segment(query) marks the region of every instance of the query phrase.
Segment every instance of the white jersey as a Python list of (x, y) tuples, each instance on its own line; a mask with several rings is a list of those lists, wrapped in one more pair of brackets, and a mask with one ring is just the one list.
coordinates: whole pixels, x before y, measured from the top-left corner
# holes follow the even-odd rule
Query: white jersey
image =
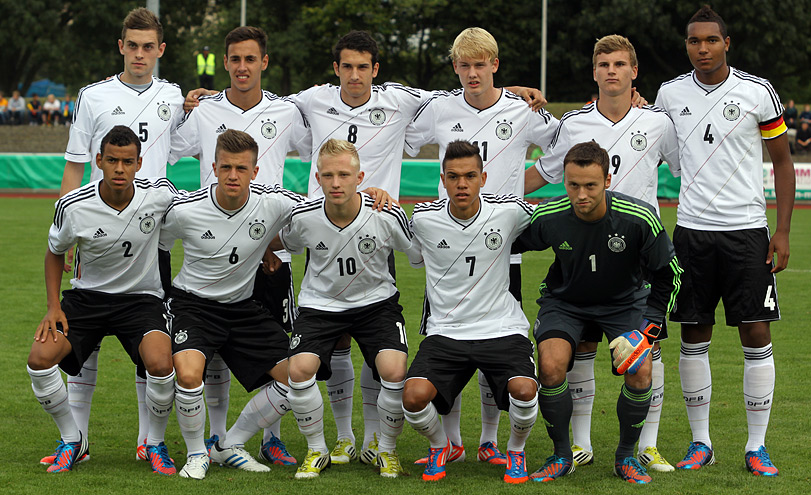
[(166, 177), (166, 167), (169, 155), (171, 134), (183, 118), (183, 97), (179, 86), (154, 77), (148, 88), (140, 92), (124, 84), (117, 75), (112, 78), (89, 85), (81, 89), (76, 100), (72, 125), (69, 132), (69, 139), (65, 154), (66, 161), (81, 163), (91, 162), (90, 181), (101, 179), (104, 174), (95, 165), (95, 155), (99, 153), (102, 139), (115, 125), (129, 126), (141, 140), (142, 167), (135, 175), (140, 178), (155, 179)]
[(158, 266), (158, 235), (161, 218), (178, 191), (168, 179), (160, 179), (154, 182), (143, 179), (134, 179), (134, 196), (128, 205), (120, 212), (104, 202), (99, 193), (100, 181), (94, 181), (67, 194), (57, 201), (54, 219), (48, 235), (49, 250), (56, 255), (63, 254), (78, 243), (74, 276), (71, 283), (74, 288), (92, 290), (113, 294), (147, 294), (163, 298)]
[[(465, 102), (463, 89), (457, 89), (449, 93), (439, 93), (421, 107), (406, 131), (406, 152), (415, 157), (422, 146), (431, 143), (438, 143), (440, 163), (444, 157), (447, 144), (455, 140), (466, 140), (479, 146), (483, 164), (483, 171), (487, 173), (487, 180), (481, 191), (497, 194), (511, 194), (523, 198), (526, 154), (529, 145), (536, 144), (547, 150), (558, 125), (557, 119), (544, 109), (534, 112), (529, 108), (522, 98), (502, 88), (499, 101), (482, 111)], [(440, 199), (447, 197), (447, 193), (440, 182), (438, 194)]]
[(609, 190), (621, 192), (645, 201), (653, 206), (658, 214), (658, 167), (662, 161), (667, 162), (672, 175), (680, 175), (677, 137), (673, 122), (664, 110), (656, 106), (632, 107), (622, 119), (615, 123), (599, 112), (596, 102), (591, 102), (579, 110), (571, 111), (563, 115), (549, 151), (535, 163), (535, 168), (548, 183), (560, 183), (563, 179), (563, 161), (570, 148), (576, 144), (593, 140), (607, 151), (609, 158), (609, 172), (612, 176)]
[(267, 186), (251, 183), (248, 201), (237, 211), (226, 211), (215, 201), (216, 184), (206, 187), (174, 201), (167, 211), (161, 231), (160, 243), (164, 249), (169, 249), (176, 239), (182, 239), (184, 255), (182, 268), (173, 281), (173, 286), (200, 297), (223, 303), (233, 303), (251, 298), (257, 268), (266, 249), (275, 235), (288, 223), (293, 207), (305, 198), (277, 186)]
[[(512, 195), (498, 196), (481, 192), (479, 211), (473, 219), (463, 222), (450, 214), (448, 198), (415, 205), (411, 221), (415, 249), (422, 253), (426, 272), (426, 291), (430, 312), (426, 325), (427, 335), (440, 335), (459, 340), (473, 340), (494, 338), (517, 334), (526, 336), (529, 325), (519, 303), (509, 291), (509, 273), (510, 249), (513, 242), (529, 224), (533, 209), (532, 205)], [(411, 258), (412, 265), (420, 266)]]
[(290, 151), (297, 150), (304, 161), (309, 161), (311, 142), (309, 130), (299, 110), (289, 98), (280, 97), (268, 91), (263, 91), (261, 101), (250, 109), (243, 110), (229, 101), (227, 91), (210, 96), (200, 97), (199, 106), (187, 114), (172, 137), (172, 163), (182, 157), (199, 155), (201, 188), (218, 181), (213, 171), (214, 155), (218, 135), (228, 129), (240, 130), (252, 136), (259, 146), (257, 164), (259, 168), (255, 182), (270, 185), (283, 185), (283, 172), (286, 156)]
[(411, 246), (411, 233), (405, 212), (398, 207), (378, 211), (372, 207), (374, 200), (369, 196), (360, 192), (362, 201), (360, 211), (350, 224), (342, 228), (332, 223), (325, 212), (324, 197), (311, 200), (296, 207), (293, 211), (290, 225), (283, 230), (280, 237), (286, 249), (294, 253), (301, 253), (308, 247), (310, 255), (298, 298), (298, 306), (325, 311), (343, 311), (354, 308), (361, 308), (391, 297), (398, 292), (388, 268), (388, 258), (392, 250), (407, 251)]
[(763, 187), (763, 161), (761, 139), (771, 139), (783, 134), (787, 130), (782, 118), (783, 107), (776, 92), (768, 81), (730, 67), (730, 73), (725, 81), (711, 90), (701, 86), (693, 72), (682, 75), (661, 85), (655, 104), (665, 109), (674, 121), (677, 130), (682, 173), (677, 220), (678, 225), (691, 229), (720, 231), (767, 227), (766, 208)]
[(310, 88), (292, 97), (305, 116), (312, 133), (312, 162), (307, 195), (311, 198), (324, 196), (315, 176), (319, 148), (330, 138), (346, 140), (355, 145), (359, 153), (361, 169), (365, 174), (359, 190), (369, 187), (376, 187), (385, 190), (395, 199), (399, 199), (400, 179), (406, 127), (422, 103), (430, 97), (433, 93), (393, 83), (372, 86), (370, 99), (359, 107), (350, 107), (341, 99), (339, 86), (327, 85)]

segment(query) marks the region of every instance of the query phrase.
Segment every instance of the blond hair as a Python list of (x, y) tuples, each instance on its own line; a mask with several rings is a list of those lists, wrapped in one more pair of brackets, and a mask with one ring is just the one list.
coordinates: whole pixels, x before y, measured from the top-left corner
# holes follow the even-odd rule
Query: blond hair
[(619, 51), (625, 51), (629, 53), (630, 63), (632, 67), (638, 67), (638, 62), (635, 50), (633, 46), (629, 40), (623, 36), (614, 34), (600, 38), (594, 45), (593, 58), (593, 66), (596, 66), (596, 59), (598, 54), (607, 54)]
[(329, 139), (319, 150), (317, 161), (317, 169), (320, 170), (323, 156), (336, 156), (344, 154), (349, 154), (351, 157), (351, 163), (359, 172), (360, 168), (360, 162), (358, 153), (356, 147), (348, 141), (336, 139)]
[(494, 37), (487, 31), (478, 27), (472, 27), (464, 30), (457, 36), (450, 50), (450, 57), (454, 63), (462, 58), (475, 59), (485, 58), (492, 62), (494, 62), (498, 56), (498, 46)]

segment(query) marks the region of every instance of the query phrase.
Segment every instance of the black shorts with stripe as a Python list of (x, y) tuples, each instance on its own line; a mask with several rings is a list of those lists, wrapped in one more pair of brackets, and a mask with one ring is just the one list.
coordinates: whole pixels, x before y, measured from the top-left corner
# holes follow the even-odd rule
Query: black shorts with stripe
[(266, 307), (272, 316), (282, 327), (288, 333), (292, 331), (294, 321), (298, 314), (298, 309), (295, 302), (295, 291), (290, 262), (283, 262), (278, 270), (271, 275), (265, 274), (260, 265), (257, 271), (254, 283), (252, 298)]

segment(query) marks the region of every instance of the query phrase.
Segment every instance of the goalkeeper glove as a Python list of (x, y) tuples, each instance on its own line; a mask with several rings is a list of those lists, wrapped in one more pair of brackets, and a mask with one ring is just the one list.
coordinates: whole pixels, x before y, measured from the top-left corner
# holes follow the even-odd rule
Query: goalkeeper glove
[(617, 372), (621, 374), (627, 373), (634, 374), (637, 372), (648, 355), (655, 339), (659, 336), (662, 327), (648, 320), (643, 320), (639, 330), (634, 330), (623, 334), (612, 341), (609, 346), (612, 351), (613, 361), (613, 365), (617, 368)]

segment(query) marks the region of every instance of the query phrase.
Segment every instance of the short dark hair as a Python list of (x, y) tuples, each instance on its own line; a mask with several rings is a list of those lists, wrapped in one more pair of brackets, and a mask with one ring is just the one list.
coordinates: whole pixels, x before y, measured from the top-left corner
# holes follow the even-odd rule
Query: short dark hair
[(267, 53), (267, 35), (264, 30), (258, 27), (246, 26), (241, 26), (230, 31), (225, 38), (225, 54), (228, 55), (228, 51), (230, 44), (251, 40), (255, 40), (259, 46), (261, 55), (264, 57)]
[(248, 134), (242, 131), (232, 129), (228, 129), (217, 138), (217, 143), (215, 149), (215, 163), (219, 158), (220, 151), (224, 151), (230, 153), (241, 153), (247, 151), (253, 152), (253, 163), (256, 164), (258, 153), (258, 146), (255, 140)]
[(449, 143), (446, 148), (445, 154), (442, 160), (442, 170), (444, 173), (446, 161), (450, 160), (471, 157), (475, 156), (478, 164), (479, 171), (481, 172), (483, 168), (483, 164), (480, 153), (480, 150), (477, 144), (473, 144), (464, 140), (456, 140)]
[(599, 165), (602, 169), (605, 176), (608, 177), (609, 163), (608, 152), (593, 140), (574, 145), (567, 153), (564, 158), (564, 168), (571, 163), (581, 167), (586, 167), (595, 164)]
[(103, 157), (106, 144), (110, 144), (114, 146), (123, 147), (131, 144), (135, 144), (138, 156), (140, 157), (141, 149), (141, 141), (132, 129), (123, 125), (116, 125), (105, 135), (101, 142), (99, 152)]
[(151, 11), (143, 7), (139, 7), (129, 12), (123, 22), (121, 37), (122, 41), (126, 38), (126, 34), (128, 29), (137, 30), (152, 30), (156, 31), (159, 45), (163, 42), (163, 28), (157, 16)]
[(691, 17), (687, 24), (685, 35), (687, 38), (687, 30), (690, 24), (698, 22), (713, 22), (718, 24), (721, 35), (724, 39), (728, 36), (726, 24), (719, 14), (714, 11), (710, 6), (705, 4)]
[(377, 43), (369, 33), (365, 31), (360, 31), (354, 30), (341, 37), (333, 49), (333, 56), (336, 63), (340, 64), (340, 59), (341, 51), (345, 49), (370, 53), (372, 57), (372, 65), (378, 64), (379, 49)]

